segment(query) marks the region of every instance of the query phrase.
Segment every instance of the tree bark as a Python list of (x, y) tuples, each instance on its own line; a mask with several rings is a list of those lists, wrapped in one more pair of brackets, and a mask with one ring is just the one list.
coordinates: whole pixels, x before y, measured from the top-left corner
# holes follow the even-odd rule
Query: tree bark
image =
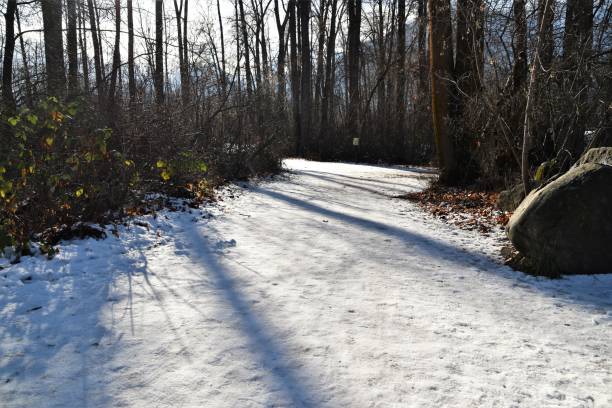
[(221, 12), (220, 0), (217, 0), (216, 5), (217, 3), (217, 10), (219, 26), (220, 37), (221, 55), (221, 73), (220, 77), (222, 94), (225, 95), (227, 91), (226, 86), (226, 61), (225, 50), (224, 33), (223, 22)]
[(77, 32), (77, 21), (76, 0), (66, 0), (67, 10), (67, 44), (68, 66), (68, 86), (69, 94), (72, 96), (77, 95), (79, 86), (78, 83), (78, 55)]
[(7, 0), (7, 8), (5, 14), (5, 40), (2, 77), (2, 96), (4, 105), (7, 110), (11, 112), (15, 110), (16, 106), (13, 90), (13, 86), (12, 82), (13, 78), (13, 61), (15, 45), (15, 36), (14, 29), (15, 15), (17, 8), (17, 4), (16, 0)]
[(360, 59), (360, 33), (362, 4), (362, 0), (347, 0), (348, 24), (348, 64), (347, 69), (349, 101), (348, 128), (350, 132), (350, 138), (359, 137), (360, 129), (360, 116), (359, 112), (361, 104), (360, 90), (359, 85)]
[(44, 35), (45, 59), (47, 75), (47, 88), (49, 96), (63, 97), (65, 93), (66, 77), (64, 66), (64, 56), (62, 26), (62, 4), (61, 0), (46, 0), (41, 3), (43, 17)]
[(482, 0), (457, 0), (457, 35), (456, 56), (454, 72), (459, 90), (458, 94), (459, 112), (462, 111), (463, 94), (470, 96), (480, 87), (483, 64), (484, 30), (483, 32), (482, 10), (483, 6)]
[[(427, 82), (428, 70), (427, 45), (427, 0), (418, 0), (418, 39), (417, 37), (418, 48), (419, 74), (418, 79), (420, 92), (419, 90), (420, 97), (427, 93), (426, 87), (428, 86)], [(404, 1), (406, 0), (399, 0)]]
[(298, 12), (300, 24), (301, 50), (301, 73), (300, 106), (301, 132), (304, 143), (304, 147), (309, 147), (311, 140), (312, 100), (312, 90), (311, 86), (312, 76), (312, 68), (310, 42), (310, 26), (309, 22), (310, 18), (311, 0), (300, 0), (298, 3)]
[(157, 105), (162, 105), (165, 99), (164, 80), (164, 42), (163, 36), (164, 32), (163, 11), (163, 0), (156, 0), (155, 6), (155, 33), (156, 37), (155, 46), (155, 61), (154, 84)]
[(320, 143), (326, 143), (330, 124), (330, 117), (333, 116), (331, 109), (331, 101), (333, 94), (333, 81), (332, 83), (335, 55), (337, 9), (338, 0), (331, 0), (331, 13), (330, 26), (326, 49), (325, 75), (321, 108), (321, 120)]
[(429, 16), (429, 42), (430, 64), (430, 74), (432, 101), (432, 112), (433, 126), (440, 171), (440, 182), (448, 184), (453, 184), (457, 178), (454, 151), (454, 147), (447, 128), (448, 110), (448, 87), (447, 83), (452, 71), (452, 41), (450, 0), (428, 0)]
[(134, 49), (134, 34), (133, 11), (133, 0), (127, 0), (127, 13), (128, 35), (128, 90), (129, 94), (130, 104), (134, 104), (136, 97), (136, 85), (135, 72)]
[(78, 36), (79, 46), (81, 53), (81, 62), (83, 73), (84, 89), (87, 95), (90, 91), (89, 64), (87, 49), (87, 42), (86, 31), (85, 27), (83, 7), (80, 1), (77, 3), (78, 9)]
[[(329, 1), (325, 0), (320, 0), (319, 5), (319, 12), (317, 20), (318, 39), (317, 42), (316, 73), (314, 91), (314, 101), (313, 114), (318, 115), (320, 111), (320, 107), (322, 95), (323, 72), (324, 68), (324, 52), (327, 18), (329, 10)], [(317, 151), (320, 150), (317, 141)]]
[[(385, 78), (387, 69), (386, 64), (385, 37), (384, 21), (383, 0), (377, 0), (378, 15), (377, 34), (377, 79), (378, 83), (377, 88), (377, 107), (379, 119), (383, 125), (385, 122), (386, 112), (388, 104), (386, 100), (386, 95)], [(398, 60), (400, 57), (398, 54)]]
[(297, 25), (296, 10), (296, 0), (289, 0), (288, 6), (289, 20), (290, 54), (290, 68), (292, 95), (293, 124), (294, 128), (295, 150), (297, 155), (299, 156), (303, 155), (303, 148), (300, 115), (300, 73), (298, 65)]
[(401, 154), (404, 149), (403, 143), (405, 130), (404, 125), (406, 112), (405, 101), (406, 75), (406, 4), (405, 0), (398, 0), (397, 20), (398, 28), (397, 51), (397, 90), (396, 94), (397, 124), (396, 133), (397, 147)]
[(247, 93), (248, 97), (252, 94), (253, 86), (253, 80), (250, 62), (249, 42), (247, 25), (246, 20), (244, 8), (243, 0), (238, 0), (238, 3), (240, 15), (240, 24), (242, 35), (242, 41), (244, 50), (245, 66)]
[(538, 35), (538, 48), (539, 60), (542, 69), (546, 70), (550, 69), (552, 61), (554, 49), (553, 26), (555, 4), (555, 0), (539, 0), (538, 7), (539, 30)]
[(287, 12), (284, 19), (281, 23), (279, 5), (278, 0), (274, 0), (274, 7), (275, 17), (279, 41), (279, 46), (277, 62), (277, 91), (279, 107), (281, 111), (285, 110), (284, 106), (286, 99), (286, 52), (285, 31), (288, 18), (288, 14)]
[(567, 73), (565, 81), (566, 87), (572, 96), (574, 115), (571, 116), (567, 139), (564, 148), (570, 155), (568, 164), (574, 163), (585, 148), (586, 115), (588, 98), (588, 93), (585, 89), (590, 86), (589, 62), (592, 51), (593, 5), (593, 0), (567, 0), (566, 7), (565, 32), (563, 42), (563, 64)]
[(24, 39), (22, 33), (19, 10), (16, 7), (15, 12), (15, 16), (19, 33), (20, 46), (23, 62), (24, 75), (26, 91), (25, 94), (26, 104), (29, 108), (33, 106), (33, 88), (29, 69), (28, 62), (28, 57), (26, 51)]
[(513, 92), (516, 94), (523, 87), (527, 77), (527, 73), (528, 69), (527, 64), (527, 23), (525, 7), (526, 0), (514, 0), (513, 4), (514, 24), (515, 31), (512, 40), (514, 59), (512, 74), (513, 82)]
[(90, 21), (90, 27), (92, 35), (93, 48), (94, 54), (94, 66), (96, 82), (96, 86), (100, 102), (102, 101), (104, 92), (104, 86), (102, 68), (102, 64), (100, 52), (101, 49), (100, 44), (99, 33), (97, 27), (97, 21), (94, 6), (93, 0), (87, 0), (89, 17)]
[(117, 80), (121, 65), (120, 50), (121, 17), (121, 0), (115, 0), (114, 4), (115, 14), (115, 40), (113, 54), (112, 70), (111, 75), (110, 86), (108, 92), (108, 98), (110, 106), (114, 109), (116, 92), (117, 90)]

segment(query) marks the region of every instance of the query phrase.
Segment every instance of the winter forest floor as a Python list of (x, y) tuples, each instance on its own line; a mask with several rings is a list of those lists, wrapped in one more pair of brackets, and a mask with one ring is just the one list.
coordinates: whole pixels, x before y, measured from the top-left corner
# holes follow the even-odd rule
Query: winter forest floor
[(397, 197), (422, 190), (431, 176), (428, 169), (396, 168), (287, 160), (288, 172), (270, 181), (233, 184), (219, 192), (223, 199), (206, 207), (139, 217), (103, 241), (88, 240), (64, 242), (53, 261), (33, 256), (0, 271), (0, 407), (467, 407), (612, 407), (612, 275), (571, 277), (555, 280), (528, 276), (502, 265), (498, 249), (504, 244), (503, 231), (498, 228), (487, 234), (459, 229), (431, 216), (414, 203)]

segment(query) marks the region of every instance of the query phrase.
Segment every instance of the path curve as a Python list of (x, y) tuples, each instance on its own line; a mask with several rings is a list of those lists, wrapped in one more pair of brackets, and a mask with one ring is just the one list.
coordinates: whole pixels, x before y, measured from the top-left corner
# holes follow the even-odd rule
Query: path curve
[[(425, 214), (414, 205), (395, 196), (423, 188), (430, 175), (427, 169), (390, 168), (287, 160), (288, 173), (270, 182), (238, 185), (226, 190), (226, 198), (212, 218), (197, 211), (145, 218), (146, 228), (135, 226), (119, 238), (70, 244), (51, 264), (35, 260), (25, 265), (44, 277), (44, 270), (57, 271), (59, 279), (44, 281), (49, 311), (38, 320), (10, 290), (0, 303), (2, 323), (0, 377), (9, 380), (0, 387), (0, 396), (9, 406), (176, 407), (612, 407), (612, 280), (610, 276), (577, 277), (555, 281), (531, 278), (500, 265), (496, 259), (501, 233), (486, 237), (449, 226)], [(52, 316), (63, 329), (57, 333), (41, 323)], [(60, 302), (51, 296), (53, 285), (64, 286)], [(70, 302), (66, 290), (68, 283), (74, 293)]]

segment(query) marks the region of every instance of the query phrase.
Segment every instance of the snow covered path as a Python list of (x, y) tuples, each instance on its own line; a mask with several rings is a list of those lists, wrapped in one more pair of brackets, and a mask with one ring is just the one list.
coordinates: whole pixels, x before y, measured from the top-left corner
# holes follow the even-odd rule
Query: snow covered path
[(103, 241), (88, 240), (66, 243), (54, 261), (32, 258), (0, 271), (0, 406), (5, 407), (600, 407), (612, 407), (612, 275), (577, 277), (553, 281), (524, 276), (494, 262), (500, 236), (485, 237), (440, 223), (406, 201), (391, 197), (424, 187), (427, 171), (289, 160), (292, 173), (275, 181), (231, 187), (222, 205), (206, 211), (164, 213), (157, 218), (147, 217)]

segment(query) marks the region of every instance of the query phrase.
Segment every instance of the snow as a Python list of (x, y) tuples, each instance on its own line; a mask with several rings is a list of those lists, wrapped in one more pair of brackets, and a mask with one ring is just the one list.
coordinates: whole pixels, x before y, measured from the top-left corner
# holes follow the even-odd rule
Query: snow
[(558, 280), (531, 277), (502, 266), (497, 252), (504, 242), (502, 230), (486, 236), (441, 223), (408, 201), (392, 197), (423, 188), (432, 173), (425, 168), (385, 167), (286, 160), (290, 172), (269, 181), (233, 184), (221, 191), (222, 202), (199, 209), (142, 216), (103, 241), (88, 240), (64, 242), (57, 257), (49, 262), (39, 255), (0, 270), (0, 405), (4, 407), (421, 407), (612, 407), (612, 275), (570, 277)]

